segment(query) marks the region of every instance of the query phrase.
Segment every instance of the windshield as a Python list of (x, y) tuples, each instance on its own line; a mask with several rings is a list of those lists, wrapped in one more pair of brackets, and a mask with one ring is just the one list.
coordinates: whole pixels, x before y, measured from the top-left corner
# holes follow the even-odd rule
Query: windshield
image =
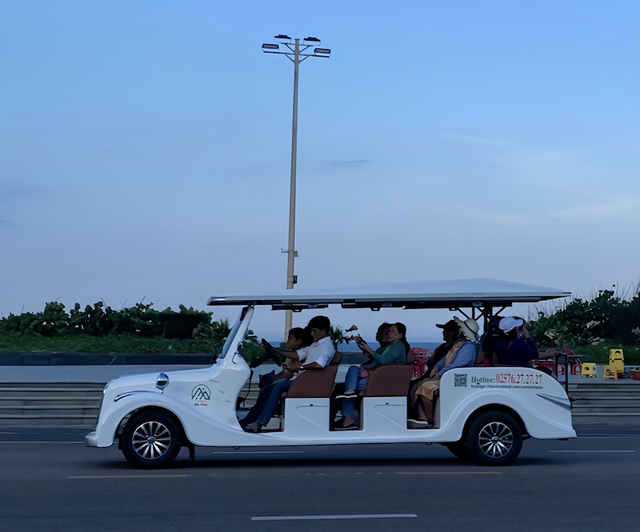
[(241, 312), (236, 322), (228, 335), (219, 358), (224, 359), (229, 351), (233, 341), (236, 336), (247, 313), (250, 307), (244, 307)]

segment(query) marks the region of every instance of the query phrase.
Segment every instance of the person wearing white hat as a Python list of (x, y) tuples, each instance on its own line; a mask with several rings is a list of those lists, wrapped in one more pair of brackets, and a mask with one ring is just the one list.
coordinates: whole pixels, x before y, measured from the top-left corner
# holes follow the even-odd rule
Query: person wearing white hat
[(409, 419), (410, 428), (428, 428), (433, 427), (434, 419), (434, 401), (440, 386), (440, 380), (443, 374), (452, 369), (460, 367), (472, 366), (476, 363), (479, 325), (474, 319), (470, 318), (463, 320), (453, 317), (459, 328), (457, 339), (447, 354), (432, 369), (430, 377), (414, 386), (411, 391), (412, 400), (417, 412), (417, 419)]
[(512, 366), (523, 367), (527, 367), (535, 363), (538, 359), (538, 350), (534, 342), (530, 337), (529, 333), (524, 325), (524, 319), (510, 316), (502, 318), (498, 324), (499, 334), (493, 340), (493, 350), (496, 355), (498, 364)]

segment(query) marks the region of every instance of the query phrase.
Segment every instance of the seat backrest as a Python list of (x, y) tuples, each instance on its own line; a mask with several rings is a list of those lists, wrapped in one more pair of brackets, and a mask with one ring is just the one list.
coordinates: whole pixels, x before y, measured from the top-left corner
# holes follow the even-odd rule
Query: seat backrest
[(333, 389), (335, 379), (339, 364), (342, 358), (342, 353), (336, 352), (332, 360), (328, 366), (319, 370), (309, 370), (305, 371), (292, 381), (291, 385), (288, 390), (282, 394), (282, 398), (329, 398)]
[(366, 397), (382, 397), (407, 396), (413, 372), (413, 365), (416, 354), (410, 351), (407, 355), (407, 360), (405, 364), (396, 364), (379, 366), (372, 372), (367, 381), (363, 396)]

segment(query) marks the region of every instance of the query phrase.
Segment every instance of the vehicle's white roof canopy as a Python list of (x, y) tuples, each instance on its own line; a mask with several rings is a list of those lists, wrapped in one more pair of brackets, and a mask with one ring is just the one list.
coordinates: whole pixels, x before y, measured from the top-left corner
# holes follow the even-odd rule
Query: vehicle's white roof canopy
[(208, 301), (208, 305), (270, 305), (275, 309), (286, 309), (301, 310), (307, 308), (321, 308), (335, 304), (347, 308), (371, 308), (375, 309), (389, 307), (422, 308), (481, 307), (509, 306), (513, 303), (531, 303), (570, 296), (570, 292), (566, 292), (558, 289), (491, 279), (460, 279), (456, 280), (430, 281), (415, 283), (389, 283), (378, 285), (358, 286), (306, 292), (289, 290), (274, 294), (246, 296), (229, 296), (211, 297)]

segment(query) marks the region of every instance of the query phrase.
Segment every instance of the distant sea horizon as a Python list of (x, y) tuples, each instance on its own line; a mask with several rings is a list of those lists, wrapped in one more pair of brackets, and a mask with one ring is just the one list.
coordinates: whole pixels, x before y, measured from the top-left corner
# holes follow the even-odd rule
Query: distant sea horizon
[[(430, 349), (432, 351), (439, 345), (443, 342), (409, 342), (411, 347), (414, 348)], [(340, 351), (347, 352), (358, 352), (360, 351), (354, 342), (349, 342), (348, 344), (344, 343), (340, 344), (338, 348)], [(375, 348), (379, 347), (379, 344), (374, 344), (370, 347)]]
[[(430, 349), (432, 351), (439, 345), (443, 342), (410, 342), (411, 347), (414, 348)], [(357, 346), (354, 342), (344, 343), (344, 342), (338, 345), (338, 350), (342, 352), (361, 352)], [(380, 346), (374, 342), (371, 346), (372, 349), (376, 349)], [(282, 342), (270, 342), (275, 346), (280, 345)]]

